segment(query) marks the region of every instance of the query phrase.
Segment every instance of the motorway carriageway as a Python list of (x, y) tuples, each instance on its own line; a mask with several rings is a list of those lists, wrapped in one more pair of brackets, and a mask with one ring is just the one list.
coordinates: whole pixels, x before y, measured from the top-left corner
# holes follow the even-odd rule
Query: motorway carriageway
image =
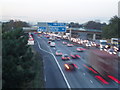
[[(48, 40), (47, 38), (43, 36), (41, 37), (37, 36), (37, 34), (34, 34), (35, 45), (34, 46), (37, 51), (42, 54), (43, 58), (44, 68), (44, 72), (45, 88), (118, 88), (118, 84), (110, 80), (111, 81), (108, 81), (98, 76), (101, 76), (92, 69), (88, 69), (88, 67), (86, 63), (85, 56), (86, 51), (82, 52), (77, 52), (76, 49), (78, 46), (79, 45), (75, 45), (72, 47), (67, 47), (67, 46), (62, 44), (63, 41), (65, 41), (70, 42), (66, 40), (62, 40), (59, 41), (55, 40), (56, 46), (54, 47), (50, 47), (48, 43), (47, 44)], [(66, 62), (67, 61), (62, 61), (61, 56), (56, 56), (55, 53), (56, 50), (61, 50), (64, 54), (68, 54), (70, 57), (70, 53), (73, 51), (75, 51), (82, 57), (79, 59), (70, 59), (73, 63), (77, 65), (78, 67), (76, 71), (67, 71), (64, 69), (64, 65)]]

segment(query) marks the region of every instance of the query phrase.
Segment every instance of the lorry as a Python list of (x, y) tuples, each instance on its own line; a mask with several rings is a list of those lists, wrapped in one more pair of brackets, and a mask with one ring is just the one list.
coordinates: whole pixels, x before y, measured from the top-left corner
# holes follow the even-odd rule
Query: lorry
[(107, 40), (100, 40), (100, 49), (104, 49), (107, 44)]
[(116, 56), (118, 55), (113, 55), (108, 53), (104, 51), (99, 51), (101, 50), (97, 49), (92, 50), (94, 49), (90, 49), (86, 51), (86, 55), (85, 59), (87, 64), (88, 65), (95, 69), (99, 74), (106, 78), (108, 78), (108, 75), (110, 75), (116, 78), (118, 78), (119, 75), (120, 77), (120, 69), (119, 71), (120, 67), (120, 64), (119, 66), (120, 62), (120, 57)]

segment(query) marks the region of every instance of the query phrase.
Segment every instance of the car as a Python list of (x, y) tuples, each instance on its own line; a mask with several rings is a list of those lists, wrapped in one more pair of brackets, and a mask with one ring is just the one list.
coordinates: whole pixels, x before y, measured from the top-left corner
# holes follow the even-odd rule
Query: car
[(93, 47), (96, 47), (96, 43), (94, 41), (92, 44)]
[(70, 47), (74, 46), (72, 45), (74, 44), (69, 44), (68, 42), (67, 46)]
[(86, 43), (85, 46), (87, 47), (91, 47), (92, 46), (91, 43)]
[(62, 56), (62, 60), (70, 60), (70, 56), (69, 58), (68, 54), (63, 54)]
[(56, 41), (57, 39), (59, 42), (60, 38), (61, 37), (56, 37)]
[(55, 47), (55, 42), (50, 42), (50, 46), (52, 47)]
[(118, 53), (113, 49), (108, 49), (107, 53), (108, 52), (110, 54), (116, 55)]
[(58, 56), (63, 54), (62, 53), (61, 50), (57, 50), (55, 54)]
[(63, 41), (63, 42), (61, 43), (66, 44), (68, 43)]
[(33, 37), (29, 37), (29, 41), (34, 41), (34, 38)]
[(45, 35), (46, 39), (47, 38), (51, 37), (49, 35)]
[(74, 52), (73, 51), (70, 55), (73, 59), (78, 58), (82, 57), (81, 56)]
[(87, 49), (85, 49), (82, 47), (77, 47), (76, 50), (82, 52), (86, 50)]
[(99, 48), (100, 46), (100, 44), (96, 44), (96, 48)]
[(43, 35), (39, 34), (37, 35), (40, 37)]
[(64, 67), (66, 71), (74, 71), (79, 67), (77, 65), (72, 63), (71, 61), (70, 63), (66, 63), (65, 62)]
[(34, 32), (34, 34), (37, 34), (37, 32)]

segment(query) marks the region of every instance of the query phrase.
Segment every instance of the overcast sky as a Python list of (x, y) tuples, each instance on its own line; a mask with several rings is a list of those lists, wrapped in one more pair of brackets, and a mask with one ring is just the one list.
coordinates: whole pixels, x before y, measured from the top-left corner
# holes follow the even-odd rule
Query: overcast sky
[[(42, 22), (45, 21), (51, 22), (52, 21), (56, 21), (56, 20), (60, 22), (70, 22), (72, 21), (80, 23), (84, 23), (90, 20), (94, 20), (107, 21), (112, 17), (116, 15), (118, 15), (118, 1), (120, 1), (120, 0), (2, 0), (0, 3), (1, 9), (2, 7), (1, 12), (2, 20), (7, 20), (14, 19), (33, 22), (38, 22), (38, 21)], [(1, 16), (0, 18), (1, 20)]]

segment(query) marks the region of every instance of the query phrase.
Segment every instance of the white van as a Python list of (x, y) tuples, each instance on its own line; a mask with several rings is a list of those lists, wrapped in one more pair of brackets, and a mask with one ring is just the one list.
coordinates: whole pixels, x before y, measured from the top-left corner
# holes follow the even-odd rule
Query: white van
[(100, 49), (103, 49), (107, 44), (107, 40), (100, 40)]
[(51, 42), (50, 45), (51, 47), (55, 47), (55, 42)]

